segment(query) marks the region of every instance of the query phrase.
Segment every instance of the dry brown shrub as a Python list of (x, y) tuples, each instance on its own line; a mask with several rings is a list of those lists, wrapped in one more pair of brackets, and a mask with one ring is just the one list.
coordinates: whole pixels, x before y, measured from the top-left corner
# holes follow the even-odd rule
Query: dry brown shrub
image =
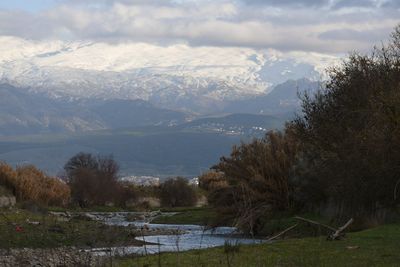
[(14, 192), (15, 194), (15, 186), (17, 174), (13, 168), (7, 164), (3, 162), (0, 162), (0, 185), (2, 185), (8, 188)]
[(0, 184), (1, 184), (11, 189), (16, 196), (18, 201), (33, 201), (39, 204), (46, 205), (64, 205), (68, 204), (70, 197), (70, 191), (69, 186), (57, 178), (48, 176), (43, 172), (32, 165), (20, 166), (15, 169), (5, 163), (0, 163)]
[(223, 173), (214, 171), (210, 171), (203, 174), (199, 177), (199, 187), (207, 191), (212, 191), (221, 188), (227, 187), (228, 183)]

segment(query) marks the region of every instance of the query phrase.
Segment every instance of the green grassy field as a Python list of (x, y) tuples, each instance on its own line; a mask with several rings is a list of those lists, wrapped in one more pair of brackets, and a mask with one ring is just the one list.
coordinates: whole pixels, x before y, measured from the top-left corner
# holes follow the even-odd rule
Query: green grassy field
[(244, 245), (232, 250), (230, 246), (203, 250), (191, 251), (180, 253), (167, 253), (152, 256), (120, 259), (117, 266), (125, 267), (130, 266), (221, 266), (238, 266), (242, 267), (257, 266), (328, 266), (338, 267), (345, 266), (400, 266), (400, 224), (392, 224), (358, 232), (348, 234), (344, 240), (338, 241), (327, 241), (324, 236), (313, 238), (294, 239), (274, 242), (273, 244), (251, 245)]
[(25, 210), (16, 210), (10, 211), (4, 210), (0, 210), (0, 248), (49, 248), (65, 246), (86, 247), (104, 247), (122, 245), (137, 245), (143, 243), (134, 239), (134, 235), (129, 228), (121, 227), (108, 226), (98, 222), (89, 220), (86, 218), (74, 218), (69, 221), (59, 221), (57, 217), (46, 214), (40, 214), (29, 212)]

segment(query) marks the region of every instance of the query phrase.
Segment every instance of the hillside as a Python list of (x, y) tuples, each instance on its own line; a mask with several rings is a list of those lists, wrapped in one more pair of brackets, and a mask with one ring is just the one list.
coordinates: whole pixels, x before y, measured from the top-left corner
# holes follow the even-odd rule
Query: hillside
[(53, 134), (43, 135), (7, 137), (0, 138), (0, 160), (4, 160), (13, 165), (24, 163), (31, 163), (53, 174), (60, 172), (68, 159), (75, 154), (82, 151), (98, 154), (113, 155), (120, 165), (123, 174), (152, 175), (158, 175), (164, 177), (170, 175), (196, 176), (217, 162), (220, 157), (229, 154), (232, 146), (255, 137), (264, 135), (267, 130), (281, 128), (284, 123), (284, 118), (260, 115), (244, 114), (235, 114), (217, 118), (205, 118), (174, 126), (164, 125), (96, 131), (72, 134)]
[(266, 95), (239, 101), (230, 102), (224, 109), (225, 112), (233, 113), (237, 112), (258, 114), (275, 115), (292, 115), (300, 109), (301, 99), (298, 97), (306, 92), (312, 95), (314, 93), (319, 89), (323, 88), (323, 84), (320, 82), (314, 82), (307, 79), (301, 79), (297, 80), (289, 80), (274, 87), (272, 91)]
[(140, 100), (103, 100), (99, 99), (83, 100), (77, 100), (62, 98), (53, 99), (41, 94), (29, 92), (25, 89), (14, 87), (3, 83), (0, 87), (0, 135), (16, 135), (58, 133), (74, 133), (106, 129), (112, 129), (126, 127), (133, 127), (153, 125), (174, 124), (183, 123), (186, 119), (186, 114), (180, 112), (157, 108), (147, 102)]

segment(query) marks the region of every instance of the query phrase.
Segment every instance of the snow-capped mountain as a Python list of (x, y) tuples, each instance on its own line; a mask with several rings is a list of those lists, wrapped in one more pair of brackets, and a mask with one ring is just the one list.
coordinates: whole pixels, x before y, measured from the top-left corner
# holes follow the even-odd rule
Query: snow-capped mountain
[(4, 52), (0, 54), (0, 82), (23, 88), (28, 88), (32, 91), (44, 93), (52, 97), (119, 99), (137, 99), (146, 100), (163, 107), (196, 111), (203, 111), (224, 101), (230, 101), (267, 94), (273, 86), (289, 79), (297, 79), (305, 77), (314, 80), (320, 78), (325, 65), (333, 63), (337, 58), (318, 54), (290, 53), (285, 55), (273, 50), (258, 50), (246, 48), (192, 47), (181, 44), (166, 46), (160, 46), (141, 43), (128, 43), (120, 44), (50, 41), (34, 41), (11, 37), (0, 37), (0, 45)]

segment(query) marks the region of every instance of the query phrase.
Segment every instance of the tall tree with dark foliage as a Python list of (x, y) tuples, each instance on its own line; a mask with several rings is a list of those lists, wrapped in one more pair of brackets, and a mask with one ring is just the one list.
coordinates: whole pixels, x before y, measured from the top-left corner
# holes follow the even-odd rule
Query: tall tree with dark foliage
[(375, 48), (372, 54), (368, 55), (353, 54), (340, 66), (330, 70), (330, 80), (327, 85), (327, 89), (313, 97), (305, 96), (303, 100), (303, 115), (298, 117), (294, 122), (298, 139), (303, 143), (304, 158), (307, 165), (302, 178), (302, 186), (306, 193), (305, 202), (330, 205), (336, 209), (337, 215), (375, 218), (382, 219), (389, 207), (393, 207), (399, 204), (400, 194), (399, 190), (400, 176), (400, 25), (393, 32), (390, 44), (379, 49)]
[(118, 164), (110, 157), (94, 156), (88, 153), (81, 152), (74, 156), (65, 164), (64, 168), (68, 178), (68, 182), (71, 188), (71, 193), (72, 199), (82, 207), (89, 205), (103, 205), (109, 202), (114, 202), (118, 197), (119, 189), (118, 180), (117, 182), (119, 168)]

